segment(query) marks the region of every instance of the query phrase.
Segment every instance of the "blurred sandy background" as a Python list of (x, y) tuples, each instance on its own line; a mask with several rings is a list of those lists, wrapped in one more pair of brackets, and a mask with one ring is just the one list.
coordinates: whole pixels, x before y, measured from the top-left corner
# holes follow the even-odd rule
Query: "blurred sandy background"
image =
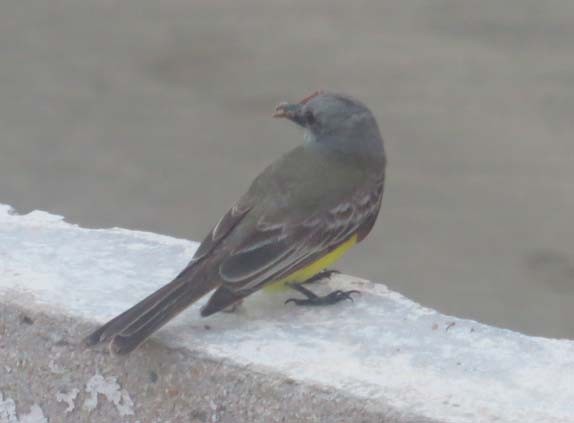
[(23, 212), (38, 208), (65, 215), (69, 221), (92, 227), (121, 226), (199, 240), (266, 164), (301, 141), (301, 133), (291, 124), (269, 118), (274, 106), (280, 100), (296, 100), (318, 87), (342, 91), (362, 99), (376, 112), (391, 159), (381, 220), (366, 244), (352, 252), (337, 268), (386, 283), (393, 289), (441, 311), (545, 336), (574, 336), (574, 2), (525, 0), (497, 1), (338, 1), (54, 0), (20, 0), (0, 3), (0, 200)]

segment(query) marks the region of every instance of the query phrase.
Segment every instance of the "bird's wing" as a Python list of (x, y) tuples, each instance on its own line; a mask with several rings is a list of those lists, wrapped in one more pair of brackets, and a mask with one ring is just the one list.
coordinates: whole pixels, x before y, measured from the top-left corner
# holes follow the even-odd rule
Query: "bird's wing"
[(219, 266), (219, 275), (226, 289), (241, 296), (247, 295), (269, 282), (278, 280), (304, 267), (328, 253), (355, 234), (362, 240), (370, 230), (379, 212), (383, 190), (383, 183), (382, 179), (368, 189), (355, 191), (351, 196), (340, 201), (337, 205), (311, 215), (303, 220), (274, 223), (266, 223), (265, 216), (261, 217), (249, 235), (245, 237), (240, 244), (226, 254)]
[(252, 204), (244, 197), (231, 208), (212, 229), (201, 243), (194, 255), (191, 264), (204, 258), (212, 252), (219, 244), (247, 214), (252, 207)]

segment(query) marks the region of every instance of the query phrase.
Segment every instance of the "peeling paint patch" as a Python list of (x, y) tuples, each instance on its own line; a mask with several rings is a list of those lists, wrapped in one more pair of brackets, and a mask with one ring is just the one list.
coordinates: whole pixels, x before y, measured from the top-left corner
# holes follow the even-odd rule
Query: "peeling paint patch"
[(75, 388), (68, 392), (61, 392), (61, 391), (56, 394), (56, 398), (58, 402), (65, 402), (67, 405), (67, 409), (65, 410), (66, 414), (71, 412), (74, 410), (75, 406), (74, 402), (79, 393), (79, 389)]
[(53, 374), (61, 374), (65, 373), (65, 369), (60, 366), (52, 359), (48, 364), (48, 366), (50, 370)]
[(16, 413), (15, 402), (10, 398), (4, 399), (1, 391), (0, 393), (0, 423), (18, 423), (18, 418), (17, 420)]
[(33, 404), (28, 414), (21, 416), (19, 423), (48, 423), (48, 419), (44, 415), (42, 410), (37, 404)]
[(47, 419), (44, 415), (42, 409), (36, 404), (32, 405), (28, 414), (22, 415), (19, 420), (16, 413), (16, 405), (13, 399), (9, 398), (3, 398), (2, 392), (0, 392), (0, 423), (48, 423)]
[(104, 395), (106, 399), (114, 404), (120, 416), (134, 415), (133, 406), (133, 402), (127, 391), (121, 388), (117, 381), (117, 377), (109, 376), (105, 378), (100, 374), (96, 374), (87, 382), (85, 390), (89, 397), (84, 401), (83, 408), (89, 411), (94, 410), (98, 404), (98, 394)]

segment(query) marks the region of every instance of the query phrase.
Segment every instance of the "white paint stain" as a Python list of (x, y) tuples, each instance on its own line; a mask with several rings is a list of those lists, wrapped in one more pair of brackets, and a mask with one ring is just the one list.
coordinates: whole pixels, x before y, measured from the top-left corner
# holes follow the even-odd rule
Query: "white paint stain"
[(20, 417), (19, 423), (48, 423), (48, 419), (44, 415), (42, 409), (36, 404), (32, 404), (31, 408), (29, 413)]
[(0, 392), (0, 423), (48, 423), (47, 419), (44, 415), (42, 409), (37, 404), (33, 404), (30, 408), (30, 412), (22, 415), (18, 418), (16, 411), (16, 405), (14, 400), (10, 398), (4, 398), (2, 392)]
[(0, 391), (0, 423), (18, 423), (18, 418), (17, 420), (16, 413), (15, 402), (10, 398), (3, 399), (3, 394)]
[(114, 404), (120, 416), (134, 415), (133, 406), (133, 402), (128, 392), (120, 387), (115, 377), (109, 376), (105, 378), (100, 374), (96, 374), (87, 382), (85, 390), (89, 397), (84, 401), (83, 408), (89, 411), (94, 410), (98, 404), (98, 394), (102, 394), (106, 399)]
[(75, 403), (74, 402), (79, 393), (79, 389), (75, 388), (68, 392), (61, 392), (61, 391), (56, 394), (56, 400), (59, 402), (65, 402), (67, 405), (66, 411), (65, 409), (66, 414), (71, 412), (73, 411), (75, 407)]
[(63, 374), (65, 371), (65, 369), (63, 368), (54, 361), (53, 359), (49, 361), (48, 366), (51, 372), (55, 374)]

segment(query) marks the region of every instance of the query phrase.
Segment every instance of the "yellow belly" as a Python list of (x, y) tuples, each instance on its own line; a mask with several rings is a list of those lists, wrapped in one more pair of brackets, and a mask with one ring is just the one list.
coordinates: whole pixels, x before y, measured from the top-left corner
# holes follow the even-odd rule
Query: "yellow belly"
[(330, 266), (341, 258), (344, 254), (346, 252), (357, 243), (357, 236), (354, 235), (334, 250), (307, 266), (280, 280), (272, 282), (264, 288), (267, 291), (271, 291), (282, 290), (287, 282), (303, 282)]

